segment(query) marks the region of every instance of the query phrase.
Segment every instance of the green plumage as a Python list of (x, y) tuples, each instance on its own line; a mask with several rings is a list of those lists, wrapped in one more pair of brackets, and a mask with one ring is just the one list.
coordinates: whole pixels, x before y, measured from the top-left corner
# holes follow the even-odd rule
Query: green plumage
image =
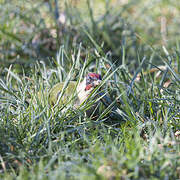
[[(76, 100), (73, 103), (74, 107), (76, 108), (80, 107), (78, 106), (85, 101), (89, 95), (90, 94), (86, 94), (86, 91), (80, 91), (78, 95), (77, 92), (77, 82), (75, 81), (70, 81), (66, 86), (65, 83), (67, 82), (64, 82), (58, 83), (51, 88), (48, 94), (48, 95), (49, 104), (52, 106), (56, 105), (58, 100), (58, 105), (64, 105), (70, 101), (72, 100)], [(105, 106), (105, 108), (107, 108), (111, 111), (107, 114), (109, 114), (110, 119), (117, 119), (122, 120), (122, 114), (125, 115), (112, 101), (109, 96), (106, 95), (103, 92), (97, 93), (95, 97), (92, 99), (90, 100), (95, 100), (97, 97), (100, 100), (94, 103), (86, 110), (86, 114), (87, 116), (93, 118), (91, 119), (96, 119), (102, 112), (101, 113), (101, 108)], [(82, 87), (83, 89), (83, 84)], [(61, 95), (62, 93), (62, 97)]]
[[(76, 94), (76, 90), (75, 90), (77, 83), (74, 81), (70, 81), (67, 86), (67, 87), (64, 88), (64, 91), (62, 96), (59, 102), (59, 104), (64, 104), (72, 98), (72, 94), (73, 96), (75, 92)], [(64, 86), (64, 82), (60, 82), (62, 83), (57, 83), (57, 84), (53, 86), (49, 92), (49, 102), (51, 105), (55, 105), (57, 102), (58, 98), (60, 95), (62, 91)]]

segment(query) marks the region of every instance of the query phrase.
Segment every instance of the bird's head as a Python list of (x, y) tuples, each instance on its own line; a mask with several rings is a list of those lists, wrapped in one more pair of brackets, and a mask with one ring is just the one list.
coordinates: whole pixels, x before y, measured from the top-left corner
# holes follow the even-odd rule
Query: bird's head
[(77, 86), (77, 90), (78, 96), (80, 100), (80, 101), (84, 101), (89, 95), (93, 90), (95, 88), (101, 83), (101, 75), (94, 73), (88, 73), (87, 75), (81, 83)]
[(88, 73), (86, 77), (85, 78), (86, 87), (85, 85), (85, 91), (92, 90), (100, 84), (102, 80), (101, 77), (101, 75), (100, 74), (92, 73)]

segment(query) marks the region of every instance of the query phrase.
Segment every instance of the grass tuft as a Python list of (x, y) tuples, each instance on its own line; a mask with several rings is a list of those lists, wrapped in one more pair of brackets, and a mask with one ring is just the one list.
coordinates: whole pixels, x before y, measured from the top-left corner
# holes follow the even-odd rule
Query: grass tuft
[[(120, 8), (117, 1), (108, 1), (104, 2), (87, 0), (86, 2), (76, 1), (69, 3), (42, 1), (38, 0), (32, 4), (32, 2), (16, 1), (12, 4), (7, 1), (0, 1), (1, 26), (0, 31), (0, 172), (0, 179), (87, 179), (180, 179), (180, 162), (179, 158), (180, 146), (180, 127), (179, 123), (180, 117), (180, 52), (177, 28), (179, 24), (178, 0), (170, 1), (123, 1)], [(59, 97), (60, 103), (69, 81), (77, 81), (76, 85), (81, 82), (83, 78), (89, 72), (100, 73), (103, 78), (101, 87), (97, 87), (92, 93), (89, 101), (83, 104), (78, 108), (72, 108), (76, 94), (72, 91), (72, 96), (64, 103), (51, 105), (49, 98), (49, 93), (54, 85), (60, 82), (64, 82), (63, 90)], [(96, 120), (87, 117), (85, 111), (105, 95), (109, 96), (112, 101), (106, 106), (106, 102), (100, 101), (100, 114)], [(111, 115), (112, 110), (116, 112), (119, 118)], [(60, 16), (65, 18), (65, 22), (59, 20)], [(97, 14), (101, 8), (102, 14)], [(99, 98), (94, 100), (95, 95)]]

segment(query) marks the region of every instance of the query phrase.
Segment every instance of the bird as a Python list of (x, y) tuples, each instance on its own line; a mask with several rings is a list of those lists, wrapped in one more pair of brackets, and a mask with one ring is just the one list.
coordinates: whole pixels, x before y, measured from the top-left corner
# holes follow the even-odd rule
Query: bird
[[(72, 97), (73, 92), (75, 92), (76, 96), (77, 96), (74, 103), (74, 108), (79, 108), (82, 104), (87, 103), (90, 101), (91, 94), (92, 94), (95, 88), (99, 86), (97, 89), (98, 92), (96, 94), (93, 98), (93, 102), (89, 104), (91, 105), (90, 106), (86, 111), (87, 118), (88, 117), (90, 117), (96, 120), (99, 115), (99, 103), (102, 102), (105, 106), (106, 108), (112, 105), (114, 103), (113, 102), (107, 94), (100, 90), (101, 88), (102, 78), (100, 74), (90, 72), (90, 73), (87, 74), (83, 80), (83, 81), (78, 84), (77, 83), (76, 81), (71, 81), (67, 84), (66, 88), (64, 82), (61, 82), (54, 85), (49, 92), (49, 103), (53, 106), (60, 104), (64, 104), (68, 102)], [(117, 106), (112, 106), (111, 110), (110, 117), (118, 119), (122, 118), (121, 113), (121, 112)], [(98, 101), (95, 100), (98, 99)], [(63, 90), (64, 87), (64, 92)]]

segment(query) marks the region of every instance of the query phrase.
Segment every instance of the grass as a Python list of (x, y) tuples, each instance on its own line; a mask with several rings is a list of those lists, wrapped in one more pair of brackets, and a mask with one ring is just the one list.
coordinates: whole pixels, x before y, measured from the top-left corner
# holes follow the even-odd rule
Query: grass
[[(66, 105), (67, 107), (62, 111), (63, 107), (52, 109), (48, 103), (48, 96), (46, 95), (39, 102), (38, 93), (43, 90), (44, 94), (54, 84), (59, 81), (62, 75), (62, 82), (69, 73), (60, 68), (64, 56), (61, 55), (57, 62), (57, 67), (53, 69), (48, 69), (42, 64), (38, 64), (32, 68), (31, 76), (28, 77), (24, 75), (20, 77), (13, 72), (13, 68), (7, 70), (6, 75), (0, 84), (1, 94), (1, 171), (1, 178), (8, 179), (18, 178), (21, 179), (26, 179), (30, 178), (35, 179), (83, 179), (87, 178), (92, 179), (115, 176), (117, 178), (127, 178), (139, 179), (140, 177), (154, 179), (160, 179), (167, 178), (174, 179), (178, 178), (179, 158), (179, 136), (175, 137), (179, 129), (179, 92), (176, 90), (179, 89), (179, 75), (175, 72), (174, 67), (167, 65), (167, 69), (157, 78), (149, 72), (147, 75), (143, 75), (142, 63), (134, 74), (134, 78), (128, 71), (128, 67), (118, 68), (115, 72), (111, 69), (106, 69), (104, 65), (108, 62), (107, 58), (103, 61), (98, 62), (103, 74), (112, 72), (114, 76), (108, 77), (106, 88), (108, 89), (112, 98), (120, 94), (121, 100), (119, 106), (127, 115), (126, 123), (122, 123), (120, 119), (108, 126), (103, 116), (99, 121), (93, 121), (85, 117), (83, 111), (79, 110), (73, 110), (70, 103)], [(170, 79), (171, 85), (166, 89), (162, 86)], [(80, 73), (86, 74), (90, 66), (88, 66)], [(139, 81), (135, 81), (138, 73), (142, 75)], [(72, 76), (75, 69), (71, 69)], [(53, 72), (48, 75), (48, 71)]]
[[(178, 39), (175, 41), (171, 39), (169, 44), (157, 47), (159, 40), (158, 32), (154, 31), (155, 35), (149, 42), (149, 29), (142, 24), (145, 30), (143, 36), (141, 29), (129, 19), (126, 23), (127, 12), (131, 13), (138, 4), (130, 2), (124, 6), (128, 11), (124, 12), (110, 11), (108, 4), (105, 5), (103, 18), (97, 20), (94, 15), (96, 12), (90, 1), (87, 1), (87, 8), (88, 12), (86, 17), (78, 16), (79, 11), (70, 6), (64, 5), (67, 15), (67, 23), (64, 27), (65, 33), (61, 41), (52, 35), (53, 30), (58, 27), (54, 19), (54, 3), (48, 12), (42, 2), (22, 4), (18, 0), (17, 5), (25, 10), (20, 11), (5, 3), (0, 8), (9, 6), (2, 11), (12, 10), (13, 19), (0, 29), (1, 41), (1, 49), (0, 98), (0, 179), (114, 179), (180, 179), (180, 145), (179, 141), (180, 99), (179, 91), (180, 87), (180, 52)], [(102, 113), (98, 120), (94, 121), (86, 117), (84, 113), (89, 104), (85, 104), (74, 110), (71, 99), (64, 105), (53, 107), (49, 105), (48, 93), (54, 84), (71, 80), (81, 81), (86, 74), (91, 71), (100, 73), (103, 78), (103, 88), (123, 113), (122, 119), (108, 121), (106, 113), (110, 107), (102, 107)], [(20, 31), (22, 26), (14, 26), (18, 23), (22, 23), (18, 18), (32, 25), (24, 28), (24, 39), (17, 33), (12, 33), (14, 29)], [(32, 48), (32, 40), (37, 33), (42, 34), (33, 41), (37, 46)], [(137, 10), (137, 15), (146, 12), (146, 8)], [(147, 14), (140, 18), (152, 19)], [(174, 15), (168, 20), (175, 20), (178, 16)], [(50, 49), (55, 41), (58, 47)], [(115, 37), (119, 37), (123, 40), (119, 43)], [(51, 35), (43, 30), (46, 26)], [(47, 44), (42, 43), (44, 39), (49, 40)], [(37, 24), (45, 19), (44, 24)], [(166, 7), (162, 0), (161, 6)], [(176, 29), (171, 28), (171, 33)], [(158, 14), (159, 10), (153, 10)], [(13, 42), (10, 47), (9, 41)], [(156, 42), (153, 46), (151, 41)], [(42, 16), (35, 16), (36, 13)], [(5, 37), (2, 40), (2, 33)], [(52, 42), (51, 46), (46, 45)], [(173, 3), (168, 2), (173, 7)], [(87, 23), (83, 20), (88, 19)], [(30, 17), (31, 21), (26, 19)], [(34, 15), (30, 16), (33, 11)], [(46, 12), (47, 16), (42, 13)], [(26, 14), (25, 18), (22, 13)]]

